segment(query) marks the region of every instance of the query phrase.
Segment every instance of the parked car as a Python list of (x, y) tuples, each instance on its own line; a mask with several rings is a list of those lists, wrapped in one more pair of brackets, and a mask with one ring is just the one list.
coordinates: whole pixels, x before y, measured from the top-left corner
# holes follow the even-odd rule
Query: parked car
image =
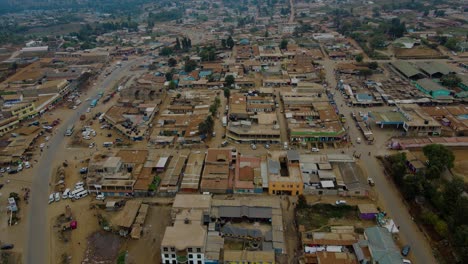
[(372, 179), (374, 178), (368, 177), (367, 181), (368, 179), (368, 183), (370, 186), (374, 186), (375, 184), (374, 180)]
[(314, 147), (310, 150), (313, 152), (318, 152), (321, 151), (317, 148)]
[(269, 144), (265, 144), (265, 148), (268, 149), (270, 149), (270, 145)]
[(56, 192), (54, 196), (55, 196), (55, 200), (56, 202), (60, 201), (61, 197), (60, 193), (58, 192)]
[(408, 245), (406, 245), (402, 248), (401, 253), (402, 255), (406, 257), (407, 256), (409, 255), (411, 247)]
[(41, 143), (39, 147), (41, 148), (41, 149), (45, 147), (45, 143)]
[(86, 174), (88, 172), (88, 168), (86, 167), (82, 167), (80, 170), (80, 174)]
[(251, 144), (251, 146), (250, 146), (252, 150), (256, 150), (256, 148), (257, 148), (255, 144)]
[(412, 264), (412, 262), (411, 261), (407, 259), (403, 259), (403, 264)]
[(55, 200), (54, 193), (53, 193), (49, 195), (49, 203), (48, 201), (49, 204), (54, 202)]
[(27, 169), (29, 169), (31, 166), (30, 162), (26, 161), (24, 164), (24, 167)]
[(105, 200), (105, 198), (104, 194), (99, 194), (96, 196), (96, 200)]
[(348, 203), (344, 200), (338, 200), (334, 203), (337, 205), (344, 205)]

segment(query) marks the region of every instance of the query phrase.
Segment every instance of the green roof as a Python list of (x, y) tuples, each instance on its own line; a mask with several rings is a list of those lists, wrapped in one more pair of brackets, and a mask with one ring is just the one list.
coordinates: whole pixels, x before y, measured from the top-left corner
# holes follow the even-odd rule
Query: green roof
[(425, 75), (411, 64), (405, 61), (395, 61), (390, 63), (399, 71), (409, 78), (414, 76), (421, 75), (421, 76)]
[(374, 226), (376, 227), (370, 227), (365, 229), (365, 235), (369, 243), (369, 247), (372, 256), (374, 260), (380, 264), (395, 264), (402, 263), (402, 258), (400, 254), (399, 250), (394, 241), (390, 232), (386, 228), (382, 227)]

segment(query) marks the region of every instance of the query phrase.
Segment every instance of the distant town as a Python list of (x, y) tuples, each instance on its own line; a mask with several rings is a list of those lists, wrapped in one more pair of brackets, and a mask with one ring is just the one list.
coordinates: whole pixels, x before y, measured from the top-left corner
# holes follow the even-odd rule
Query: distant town
[(220, 0), (170, 1), (128, 0), (114, 1), (0, 0), (0, 263), (57, 264), (117, 263), (208, 264), (248, 263), (355, 264), (468, 263), (468, 4), (459, 0), (397, 0), (369, 1), (355, 0)]

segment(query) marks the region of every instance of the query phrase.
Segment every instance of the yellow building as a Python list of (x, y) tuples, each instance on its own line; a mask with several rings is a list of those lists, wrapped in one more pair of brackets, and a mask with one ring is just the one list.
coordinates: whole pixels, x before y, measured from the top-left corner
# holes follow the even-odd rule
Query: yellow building
[(25, 102), (23, 103), (12, 105), (10, 109), (12, 116), (14, 116), (18, 117), (19, 121), (20, 121), (28, 117), (33, 116), (36, 114), (36, 108), (34, 102)]
[(267, 160), (269, 183), (268, 182), (269, 190), (269, 194), (274, 195), (290, 195), (295, 196), (303, 194), (303, 184), (302, 173), (300, 167), (299, 160), (299, 156), (298, 151), (290, 150), (286, 152), (281, 152), (281, 154), (277, 155), (272, 154), (272, 158)]
[(18, 126), (19, 121), (17, 117), (15, 116), (12, 117), (3, 119), (4, 120), (0, 120), (0, 136), (2, 136), (14, 129)]

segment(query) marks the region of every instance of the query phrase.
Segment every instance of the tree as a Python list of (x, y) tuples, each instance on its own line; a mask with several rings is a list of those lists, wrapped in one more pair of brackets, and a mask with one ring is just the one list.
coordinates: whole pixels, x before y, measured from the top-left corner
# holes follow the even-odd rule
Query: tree
[(456, 207), (461, 198), (464, 191), (464, 182), (462, 178), (460, 177), (455, 176), (452, 180), (446, 183), (443, 191), (442, 194), (443, 199), (445, 206), (444, 210), (450, 215), (459, 208)]
[(359, 70), (359, 75), (365, 77), (363, 78), (367, 78), (367, 77), (372, 75), (372, 70), (368, 69), (363, 69)]
[(164, 56), (168, 56), (173, 54), (173, 49), (169, 47), (163, 47), (160, 52), (159, 55)]
[(178, 37), (176, 39), (176, 43), (174, 47), (175, 50), (180, 50), (181, 48), (181, 44)]
[(468, 261), (468, 225), (462, 225), (458, 227), (457, 228), (455, 233), (454, 231), (454, 245), (453, 245), (460, 256), (461, 260), (462, 258), (462, 263), (467, 263)]
[(422, 193), (422, 182), (423, 178), (419, 175), (406, 175), (403, 180), (403, 194), (407, 200), (412, 200), (418, 196)]
[(204, 121), (199, 124), (198, 128), (199, 134), (203, 135), (210, 134), (213, 132), (214, 125), (214, 121), (211, 115), (210, 114)]
[(177, 86), (174, 80), (171, 80), (168, 87), (169, 90), (173, 90), (177, 88)]
[(306, 197), (302, 194), (298, 196), (297, 207), (298, 209), (302, 209), (307, 207), (307, 202)]
[(171, 67), (175, 67), (177, 64), (177, 60), (174, 58), (169, 58), (168, 62), (168, 66)]
[(355, 56), (355, 58), (356, 62), (361, 63), (362, 62), (364, 57), (363, 56), (362, 54), (359, 54)]
[(267, 38), (269, 37), (269, 33), (267, 29), (264, 34), (264, 37)]
[(374, 35), (369, 41), (369, 45), (370, 43), (371, 48), (376, 49), (381, 49), (385, 47), (386, 43), (386, 39), (385, 35), (381, 34), (376, 34), (378, 35)]
[(230, 96), (230, 89), (228, 88), (224, 88), (223, 90), (225, 98), (229, 98)]
[(390, 173), (394, 179), (396, 183), (401, 185), (403, 181), (403, 178), (406, 173), (406, 154), (404, 153), (397, 153), (399, 154), (395, 154), (388, 157), (388, 160), (390, 164)]
[(232, 37), (233, 36), (229, 36), (227, 40), (226, 41), (227, 47), (231, 49), (233, 48), (235, 44), (234, 45), (234, 41)]
[(227, 75), (225, 78), (225, 84), (227, 87), (231, 87), (235, 82), (235, 77), (232, 75)]
[(423, 152), (427, 159), (428, 157), (429, 166), (435, 166), (439, 168), (442, 173), (446, 168), (450, 169), (453, 168), (455, 158), (453, 152), (449, 149), (443, 145), (437, 144), (431, 144), (424, 147), (423, 148)]
[(221, 39), (221, 45), (224, 50), (227, 46), (227, 44), (226, 39)]
[(283, 39), (281, 42), (279, 47), (281, 47), (279, 48), (283, 50), (287, 49), (288, 41), (287, 39)]
[(455, 38), (451, 37), (453, 38), (448, 38), (444, 45), (447, 48), (453, 51), (457, 51), (458, 50), (457, 45), (458, 47), (458, 42), (459, 42), (457, 38)]
[(370, 69), (375, 70), (378, 68), (378, 63), (375, 61), (373, 61), (369, 63), (368, 66)]
[(212, 116), (215, 116), (217, 112), (217, 108), (215, 104), (211, 104), (213, 105), (210, 105), (209, 110)]
[(166, 81), (172, 81), (173, 80), (173, 76), (172, 72), (167, 72), (165, 75)]
[(427, 17), (429, 14), (429, 10), (425, 10), (423, 14), (423, 17)]
[(196, 69), (197, 65), (196, 61), (192, 60), (188, 60), (186, 61), (185, 62), (184, 71), (187, 72), (191, 72)]

